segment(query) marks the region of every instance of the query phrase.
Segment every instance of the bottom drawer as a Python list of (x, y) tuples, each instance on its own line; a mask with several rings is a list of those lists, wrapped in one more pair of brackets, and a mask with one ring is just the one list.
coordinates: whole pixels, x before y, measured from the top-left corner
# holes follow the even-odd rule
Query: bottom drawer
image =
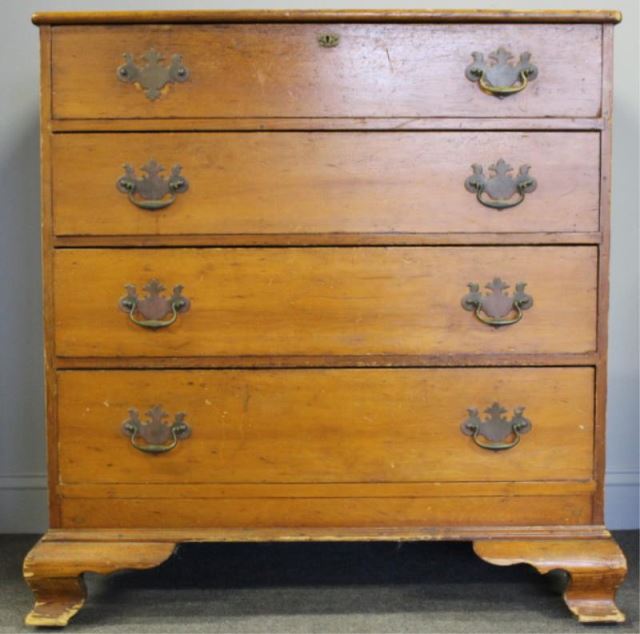
[[(292, 485), (290, 497), (295, 497), (295, 487), (309, 484), (326, 486), (327, 498), (337, 486), (351, 484), (590, 481), (592, 477), (593, 427), (593, 368), (450, 368), (444, 369), (385, 369), (61, 371), (58, 378), (58, 443), (59, 485), (126, 484), (142, 497), (170, 496), (169, 485), (219, 483), (230, 485)], [(253, 497), (261, 497), (259, 486)]]
[(132, 498), (63, 498), (61, 509), (61, 528), (94, 529), (152, 528), (163, 529), (227, 529), (231, 535), (234, 529), (244, 529), (249, 536), (251, 529), (272, 529), (291, 536), (304, 533), (305, 529), (329, 529), (336, 539), (342, 534), (339, 529), (362, 530), (373, 528), (403, 528), (417, 536), (420, 528), (437, 527), (546, 526), (588, 525), (592, 521), (591, 496), (584, 494), (527, 496), (481, 495), (461, 497), (371, 497), (349, 498), (336, 497), (312, 498), (158, 498), (141, 500)]

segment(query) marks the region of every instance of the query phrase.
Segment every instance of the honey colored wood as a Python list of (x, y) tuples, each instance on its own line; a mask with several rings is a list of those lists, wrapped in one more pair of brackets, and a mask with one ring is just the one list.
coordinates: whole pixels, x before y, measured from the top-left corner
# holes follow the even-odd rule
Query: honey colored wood
[[(51, 113), (51, 26), (41, 26), (39, 34), (41, 55), (40, 60), (40, 149), (41, 155), (40, 170), (41, 207), (40, 216), (42, 254), (41, 263), (42, 285), (43, 327), (44, 332), (43, 361), (45, 380), (45, 413), (47, 452), (47, 477), (49, 482), (55, 482), (58, 476), (57, 461), (56, 387), (55, 368), (55, 337), (53, 319), (53, 259), (50, 255), (53, 249), (53, 218), (51, 200), (51, 142), (52, 136), (48, 130)], [(58, 499), (54, 487), (48, 487), (48, 509), (50, 526), (59, 525), (59, 512)]]
[(620, 11), (594, 10), (541, 10), (537, 11), (465, 9), (443, 10), (424, 9), (410, 10), (349, 10), (260, 10), (222, 11), (218, 10), (166, 11), (111, 11), (81, 12), (38, 12), (32, 15), (33, 22), (38, 25), (51, 24), (165, 24), (281, 22), (400, 22), (419, 23), (423, 22), (516, 23), (618, 23), (622, 18)]
[(590, 523), (592, 508), (590, 495), (573, 495), (564, 496), (445, 497), (409, 498), (254, 498), (231, 498), (217, 499), (214, 504), (205, 504), (200, 498), (152, 499), (62, 498), (62, 528), (106, 529), (125, 528), (200, 529), (205, 528), (254, 529), (279, 527), (283, 529), (330, 528), (403, 528), (477, 526), (580, 525)]
[[(55, 253), (55, 319), (57, 352), (59, 356), (142, 357), (232, 355), (397, 355), (477, 353), (581, 353), (595, 350), (596, 249), (592, 247), (360, 248), (274, 249), (60, 250)], [(484, 324), (460, 306), (469, 282), (487, 283), (499, 275), (512, 284), (525, 280), (536, 303), (518, 324), (497, 330)], [(139, 290), (153, 277), (169, 287), (180, 283), (193, 305), (171, 327), (152, 332), (135, 325), (117, 305), (127, 283), (135, 284)]]
[(571, 611), (582, 623), (595, 623), (624, 622), (625, 616), (615, 605), (615, 593), (627, 575), (627, 565), (624, 555), (614, 540), (609, 538), (586, 541), (580, 540), (542, 540), (534, 541), (482, 540), (474, 542), (474, 549), (477, 555), (489, 563), (506, 566), (521, 563), (530, 563), (542, 574), (558, 569), (566, 570), (570, 575), (569, 584), (564, 593), (564, 600)]
[[(54, 136), (52, 157), (55, 234), (63, 235), (279, 234), (360, 234), (490, 233), (561, 232), (598, 232), (600, 136), (596, 133), (441, 132), (437, 133), (403, 132), (395, 134), (367, 132), (321, 133), (266, 133), (66, 134)], [(500, 213), (481, 204), (463, 186), (474, 162), (483, 166), (488, 178), (490, 166), (502, 157), (513, 166), (515, 175), (520, 166), (527, 163), (540, 186), (517, 207)], [(141, 210), (114, 186), (126, 163), (133, 165), (139, 178), (144, 176), (140, 168), (153, 158), (166, 167), (165, 178), (172, 166), (179, 163), (190, 188), (169, 207), (153, 212)], [(87, 167), (90, 166), (91, 182), (87, 183)]]
[(309, 355), (217, 356), (199, 357), (195, 356), (183, 357), (86, 357), (56, 358), (56, 367), (61, 370), (100, 369), (227, 369), (238, 368), (257, 369), (261, 368), (270, 369), (289, 368), (293, 369), (316, 368), (389, 368), (436, 367), (533, 367), (556, 366), (560, 367), (593, 366), (600, 356), (596, 353), (574, 354), (520, 354), (516, 356), (510, 353), (496, 354), (487, 353), (476, 354), (382, 355), (329, 355), (319, 356)]
[[(590, 480), (592, 475), (593, 415), (593, 372), (590, 368), (574, 369), (526, 369), (355, 370), (64, 372), (58, 379), (59, 469), (61, 483), (290, 483), (363, 483), (360, 495), (367, 495), (366, 483), (394, 482), (473, 481), (477, 482)], [(514, 408), (524, 406), (533, 427), (516, 448), (497, 453), (479, 448), (459, 430), (469, 407), (483, 410), (499, 400), (510, 419)], [(163, 456), (154, 456), (137, 451), (120, 429), (132, 406), (140, 411), (140, 416), (154, 404), (161, 404), (171, 420), (176, 412), (184, 412), (193, 434)]]
[(304, 233), (290, 234), (215, 234), (151, 235), (104, 235), (100, 236), (82, 235), (53, 237), (54, 247), (107, 247), (130, 246), (148, 247), (167, 246), (175, 247), (214, 246), (418, 246), (497, 245), (543, 245), (566, 244), (582, 245), (599, 244), (601, 240), (599, 232), (558, 233), (534, 232), (501, 234), (497, 237), (495, 233), (439, 233), (435, 234), (397, 233), (342, 233), (308, 234)]
[[(53, 34), (53, 114), (56, 119), (243, 117), (596, 117), (600, 115), (601, 89), (601, 26), (594, 24), (565, 25), (461, 24), (255, 24), (220, 25), (58, 26)], [(526, 90), (502, 100), (486, 94), (464, 76), (465, 69), (472, 61), (471, 52), (482, 51), (486, 55), (505, 45), (517, 56), (528, 50), (540, 73)], [(187, 82), (165, 86), (161, 97), (152, 102), (135, 86), (118, 80), (116, 70), (123, 62), (123, 53), (129, 52), (137, 59), (152, 47), (167, 56), (178, 53), (191, 74)], [(320, 48), (317, 37), (328, 30), (340, 36), (340, 44), (333, 48)]]
[[(352, 118), (348, 117), (334, 118), (303, 117), (299, 118), (199, 118), (161, 119), (57, 119), (49, 123), (52, 132), (72, 132), (165, 131), (301, 131), (340, 130), (357, 131), (368, 130), (377, 131), (484, 130), (493, 131), (514, 129), (514, 122), (510, 119), (491, 118), (405, 117), (364, 117)], [(517, 130), (531, 130), (586, 131), (603, 129), (603, 119), (597, 118), (560, 117), (552, 119), (528, 118), (518, 118)]]
[(128, 499), (151, 498), (176, 498), (189, 497), (193, 499), (209, 500), (228, 497), (233, 498), (350, 498), (364, 495), (375, 498), (396, 497), (470, 497), (477, 495), (484, 497), (526, 496), (559, 496), (592, 494), (595, 490), (595, 481), (546, 481), (531, 482), (512, 481), (504, 482), (396, 482), (275, 484), (271, 483), (179, 484), (165, 483), (150, 485), (145, 483), (109, 484), (61, 484), (56, 487), (60, 496), (66, 498), (109, 498)]
[[(140, 543), (151, 544), (157, 564), (171, 552), (155, 548), (185, 541), (398, 540), (472, 539), (502, 562), (520, 561), (566, 569), (575, 577), (566, 599), (581, 619), (617, 620), (614, 591), (624, 576), (624, 562), (603, 525), (612, 78), (612, 23), (620, 19), (618, 12), (445, 12), (441, 11), (249, 12), (48, 13), (35, 18), (41, 25), (42, 223), (51, 530), (42, 543), (62, 546), (32, 581), (49, 624), (58, 624), (85, 599), (79, 576), (91, 561), (121, 569), (147, 556)], [(205, 368), (246, 367), (231, 374), (298, 375), (324, 372), (312, 366), (358, 368), (338, 372), (431, 373), (398, 367), (442, 367), (436, 373), (501, 373), (505, 386), (529, 371), (558, 373), (546, 409), (571, 409), (575, 399), (564, 376), (592, 376), (593, 393), (577, 388), (578, 403), (596, 401), (589, 413), (593, 443), (587, 479), (491, 480), (327, 482), (77, 482), (61, 485), (58, 455), (70, 455), (58, 436), (58, 377), (110, 375), (106, 368), (126, 369), (125, 378), (143, 375), (225, 375)], [(145, 138), (150, 148), (166, 138), (233, 138), (267, 138), (269, 129), (277, 139), (356, 136), (381, 155), (394, 148), (391, 131), (429, 139), (444, 137), (491, 139), (551, 139), (599, 138), (599, 225), (582, 187), (566, 190), (559, 206), (541, 205), (532, 226), (502, 230), (425, 231), (284, 233), (251, 226), (242, 233), (204, 233), (200, 225), (186, 233), (164, 233), (163, 223), (147, 234), (125, 226), (110, 233), (54, 235), (52, 208), (75, 204), (67, 189), (52, 189), (52, 143), (86, 138)], [(169, 286), (197, 273), (194, 307), (171, 330), (161, 333), (136, 332), (115, 318), (124, 275), (140, 286), (157, 272)], [(536, 303), (515, 328), (487, 332), (466, 312), (464, 324), (456, 322), (462, 290), (445, 291), (457, 273), (482, 284), (498, 273), (510, 282), (527, 281)], [(530, 51), (541, 75), (521, 94), (501, 101), (484, 95), (461, 75), (474, 49), (489, 53), (499, 46)], [(137, 58), (152, 45), (166, 55), (181, 52), (193, 76), (188, 83), (172, 86), (153, 105), (133, 86), (120, 83), (114, 73), (128, 47)], [(557, 148), (536, 160), (532, 173), (556, 160), (552, 178), (566, 169), (573, 185), (582, 179), (576, 165), (587, 153), (571, 154), (567, 143), (567, 167), (556, 162)], [(256, 162), (249, 152), (242, 167), (250, 166), (258, 183), (268, 168), (274, 172), (272, 197), (286, 180), (274, 161)], [(302, 156), (292, 167), (313, 179), (331, 157)], [(343, 37), (337, 49), (322, 49), (315, 44), (317, 32), (335, 31)], [(80, 194), (100, 188), (94, 161), (88, 159)], [(499, 215), (509, 222), (547, 192), (543, 182), (520, 208)], [(363, 168), (358, 144), (348, 147), (354, 161), (343, 163), (346, 175)], [(315, 210), (297, 188), (300, 224)], [(92, 321), (67, 328), (74, 304)], [(208, 313), (191, 339), (184, 337), (195, 320), (204, 304)], [(569, 228), (568, 210), (594, 228)], [(99, 555), (86, 555), (76, 544), (106, 545)], [(60, 356), (59, 339), (78, 351), (84, 356)], [(448, 197), (458, 184), (452, 176), (436, 195)], [(547, 464), (549, 469), (569, 473), (577, 462)], [(102, 204), (102, 197), (84, 205), (88, 217)], [(179, 400), (177, 386), (163, 381), (163, 391)], [(183, 247), (246, 246), (250, 249), (187, 249)], [(432, 204), (427, 221), (445, 216)], [(233, 300), (221, 316), (217, 299)], [(384, 202), (377, 193), (368, 200), (373, 209)], [(341, 353), (317, 353), (338, 342)], [(435, 184), (409, 174), (410, 184)], [(272, 220), (279, 210), (265, 207), (265, 217)], [(473, 196), (457, 212), (469, 214)], [(517, 450), (536, 440), (532, 431)], [(84, 396), (100, 396), (92, 383)], [(381, 248), (392, 244), (425, 248)], [(263, 335), (276, 329), (277, 342)], [(567, 418), (552, 420), (563, 430)], [(390, 412), (392, 398), (379, 409)], [(299, 395), (289, 402), (310, 403)], [(395, 196), (407, 202), (405, 188)], [(245, 336), (254, 350), (239, 344)], [(271, 245), (307, 248), (256, 248)], [(314, 428), (309, 440), (322, 438)], [(542, 395), (539, 384), (529, 394)], [(189, 167), (204, 174), (200, 163)]]
[[(602, 229), (602, 244), (599, 249), (598, 282), (599, 293), (598, 344), (599, 350), (606, 351), (608, 347), (609, 307), (609, 290), (611, 211), (611, 178), (612, 138), (611, 121), (613, 105), (613, 27), (603, 26), (603, 74), (602, 81), (604, 129), (601, 136), (601, 146), (600, 225)], [(604, 523), (604, 500), (606, 445), (607, 373), (608, 358), (604, 353), (598, 361), (595, 386), (596, 402), (596, 433), (594, 449), (595, 472), (598, 489), (594, 498), (594, 523)]]
[(124, 569), (133, 569), (137, 570), (155, 567), (171, 556), (175, 547), (175, 543), (159, 542), (81, 542), (59, 542), (40, 540), (26, 557), (23, 568), (25, 580), (29, 585), (35, 596), (35, 604), (33, 610), (26, 616), (25, 623), (32, 626), (63, 627), (80, 610), (86, 599), (86, 588), (82, 577), (85, 572), (107, 574)]
[(203, 541), (222, 542), (234, 541), (245, 542), (278, 541), (283, 542), (321, 541), (367, 541), (372, 540), (395, 541), (439, 541), (443, 540), (458, 541), (463, 540), (508, 538), (513, 539), (560, 539), (585, 540), (612, 536), (603, 526), (586, 525), (542, 526), (476, 526), (468, 525), (459, 527), (357, 528), (312, 528), (296, 529), (278, 528), (197, 529), (51, 529), (43, 536), (43, 541), (118, 541), (199, 542)]

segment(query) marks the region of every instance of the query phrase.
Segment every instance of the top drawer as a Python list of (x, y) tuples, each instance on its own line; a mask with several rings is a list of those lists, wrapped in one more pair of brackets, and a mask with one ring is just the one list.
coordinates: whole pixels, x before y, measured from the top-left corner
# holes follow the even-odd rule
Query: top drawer
[[(53, 28), (52, 106), (54, 119), (81, 118), (315, 117), (593, 117), (600, 115), (601, 89), (601, 26), (596, 24), (565, 25), (395, 24), (235, 24), (217, 25), (63, 26)], [(520, 56), (528, 54), (537, 71), (523, 90), (499, 99), (481, 90), (480, 82), (470, 80), (465, 73), (475, 54), (478, 65), (486, 64), (484, 85), (521, 86)], [(507, 60), (505, 52), (492, 56), (499, 48), (512, 53), (513, 59)], [(126, 53), (133, 61), (122, 71)]]

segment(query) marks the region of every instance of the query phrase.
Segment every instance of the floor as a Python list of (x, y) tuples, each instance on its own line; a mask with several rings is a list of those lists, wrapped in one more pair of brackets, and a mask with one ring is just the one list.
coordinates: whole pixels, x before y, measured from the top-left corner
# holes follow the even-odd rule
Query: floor
[[(154, 632), (225, 633), (338, 633), (521, 633), (615, 633), (638, 632), (638, 530), (614, 533), (626, 553), (630, 570), (628, 579), (618, 594), (619, 605), (628, 617), (627, 624), (608, 626), (583, 626), (572, 619), (555, 587), (559, 585), (525, 565), (498, 569), (475, 558), (469, 543), (427, 543), (227, 544), (194, 544), (182, 546), (176, 555), (160, 567), (150, 571), (121, 573), (107, 577), (87, 575), (90, 599), (66, 631), (148, 633)], [(0, 535), (0, 633), (34, 631), (21, 624), (31, 602), (31, 596), (20, 576), (21, 560), (38, 537)]]

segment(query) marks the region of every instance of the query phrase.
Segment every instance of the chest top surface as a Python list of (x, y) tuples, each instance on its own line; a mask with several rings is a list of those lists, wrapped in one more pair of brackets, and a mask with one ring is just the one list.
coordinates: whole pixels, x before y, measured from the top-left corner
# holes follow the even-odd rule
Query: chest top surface
[(40, 24), (113, 24), (168, 23), (172, 24), (187, 23), (280, 22), (461, 22), (478, 23), (482, 22), (499, 23), (618, 23), (622, 18), (621, 12), (614, 10), (548, 10), (528, 11), (506, 10), (453, 10), (419, 9), (415, 10), (232, 10), (166, 11), (52, 12), (38, 12), (33, 15), (33, 23)]

